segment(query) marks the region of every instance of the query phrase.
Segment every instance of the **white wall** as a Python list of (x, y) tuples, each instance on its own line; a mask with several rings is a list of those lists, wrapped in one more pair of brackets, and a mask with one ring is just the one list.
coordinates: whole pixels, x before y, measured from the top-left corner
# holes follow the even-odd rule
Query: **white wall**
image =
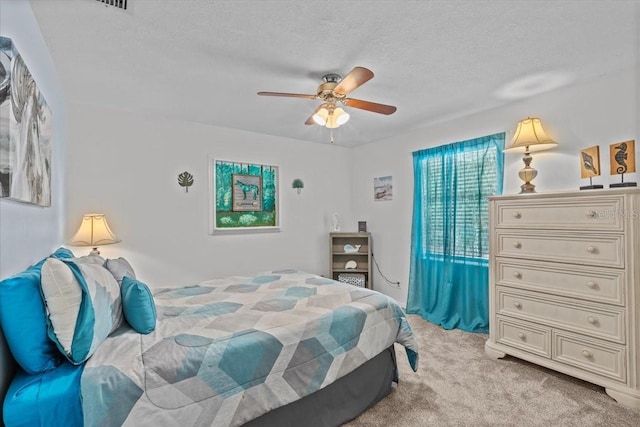
[(58, 247), (62, 238), (65, 203), (64, 171), (65, 167), (67, 130), (67, 116), (66, 105), (61, 86), (58, 81), (52, 60), (30, 6), (26, 0), (0, 2), (0, 34), (12, 39), (18, 51), (22, 55), (40, 90), (53, 112), (52, 159), (52, 207), (44, 208), (0, 198), (0, 279), (20, 271), (35, 261), (40, 260)]
[[(49, 254), (59, 246), (62, 240), (63, 222), (65, 207), (64, 177), (67, 111), (64, 97), (56, 76), (54, 66), (30, 6), (26, 0), (0, 1), (0, 35), (11, 38), (28, 67), (53, 112), (52, 159), (52, 204), (50, 208), (43, 208), (7, 200), (0, 198), (0, 280), (20, 271)], [(7, 357), (7, 350), (4, 338), (0, 332), (0, 396), (4, 396), (4, 392), (13, 372), (13, 361)], [(0, 420), (2, 412), (0, 407)]]
[[(94, 211), (105, 214), (113, 231), (123, 242), (99, 248), (104, 257), (124, 256), (131, 262), (139, 278), (152, 287), (191, 284), (216, 277), (284, 268), (296, 268), (319, 274), (329, 274), (328, 238), (332, 212), (339, 212), (346, 222), (350, 219), (348, 174), (350, 150), (342, 147), (279, 138), (195, 123), (155, 119), (102, 109), (72, 104), (69, 109), (68, 199), (65, 237), (69, 239), (79, 224), (82, 214)], [(281, 233), (229, 235), (208, 235), (208, 154), (223, 160), (279, 165)], [(177, 183), (177, 175), (185, 170), (194, 175), (194, 183), (187, 194)], [(303, 179), (305, 187), (299, 195), (290, 186), (295, 178)], [(86, 254), (87, 248), (71, 247), (75, 254)]]
[[(636, 156), (640, 161), (640, 98), (639, 69), (635, 68), (614, 74), (604, 76), (594, 81), (545, 93), (513, 104), (460, 119), (438, 124), (399, 136), (354, 148), (352, 154), (353, 166), (351, 178), (354, 219), (367, 221), (373, 238), (374, 254), (383, 273), (392, 281), (400, 281), (400, 288), (390, 287), (375, 271), (374, 288), (406, 303), (409, 276), (413, 190), (413, 173), (412, 152), (420, 149), (506, 131), (506, 144), (511, 140), (516, 123), (527, 116), (540, 117), (546, 130), (560, 144), (556, 149), (533, 154), (532, 165), (540, 172), (533, 182), (538, 192), (561, 190), (576, 190), (589, 182), (580, 179), (579, 150), (599, 144), (604, 176), (594, 179), (594, 184), (607, 184), (619, 181), (619, 177), (608, 177), (609, 144), (632, 139), (636, 140)], [(522, 167), (522, 154), (505, 154), (504, 194), (518, 193), (521, 182), (517, 174)], [(393, 175), (393, 201), (373, 202), (373, 177)], [(640, 174), (627, 175), (626, 180), (640, 181)]]

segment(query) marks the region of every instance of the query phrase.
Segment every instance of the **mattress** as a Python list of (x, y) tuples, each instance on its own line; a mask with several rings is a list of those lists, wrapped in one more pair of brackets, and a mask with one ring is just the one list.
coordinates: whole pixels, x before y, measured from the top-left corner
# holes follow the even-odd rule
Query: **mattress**
[(5, 425), (13, 427), (58, 426), (70, 427), (83, 425), (80, 392), (80, 381), (84, 366), (76, 366), (69, 363), (64, 363), (55, 369), (45, 373), (34, 375), (30, 375), (21, 370), (17, 372), (8, 390), (4, 401), (3, 414)]

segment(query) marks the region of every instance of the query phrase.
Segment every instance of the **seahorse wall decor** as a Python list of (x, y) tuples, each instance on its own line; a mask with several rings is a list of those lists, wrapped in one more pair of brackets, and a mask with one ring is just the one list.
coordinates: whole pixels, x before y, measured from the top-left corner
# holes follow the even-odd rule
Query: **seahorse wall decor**
[(625, 142), (615, 143), (610, 145), (610, 171), (611, 175), (633, 173), (636, 171), (635, 158), (635, 140), (630, 140)]

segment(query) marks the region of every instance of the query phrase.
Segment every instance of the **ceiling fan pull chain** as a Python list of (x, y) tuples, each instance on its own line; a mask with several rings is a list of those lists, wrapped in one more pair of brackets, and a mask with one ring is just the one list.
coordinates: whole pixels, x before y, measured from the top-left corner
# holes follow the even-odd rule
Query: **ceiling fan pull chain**
[(333, 130), (331, 128), (330, 131), (330, 143), (333, 144), (334, 142), (333, 134)]

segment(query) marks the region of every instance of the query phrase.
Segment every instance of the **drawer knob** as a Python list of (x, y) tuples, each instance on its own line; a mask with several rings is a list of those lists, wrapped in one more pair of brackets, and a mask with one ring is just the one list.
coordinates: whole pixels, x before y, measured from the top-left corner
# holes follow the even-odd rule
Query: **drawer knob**
[(522, 306), (523, 305), (519, 302), (514, 302), (514, 304), (513, 304), (515, 308), (520, 309)]
[(582, 355), (586, 358), (592, 358), (593, 356), (593, 354), (588, 350), (584, 349), (583, 351), (582, 349)]
[(515, 272), (514, 275), (515, 278), (520, 279), (522, 278), (522, 273), (520, 272)]
[(592, 281), (588, 281), (586, 285), (588, 285), (586, 286), (592, 289), (596, 289), (598, 286), (598, 284), (596, 282)]
[(598, 251), (597, 247), (593, 246), (588, 246), (586, 249), (588, 253), (592, 254), (596, 254)]
[(519, 212), (514, 212), (513, 215), (514, 218), (519, 219), (522, 217), (521, 213)]
[(597, 214), (597, 212), (593, 210), (591, 210), (587, 213), (587, 217), (590, 218), (596, 218)]
[(525, 340), (526, 336), (526, 334), (522, 332), (520, 332), (519, 331), (518, 336), (521, 340)]
[(519, 242), (515, 242), (514, 241), (513, 246), (518, 249), (522, 247), (522, 244)]
[(595, 324), (599, 321), (598, 320), (597, 318), (592, 316), (588, 316), (587, 318), (587, 322), (591, 324)]

